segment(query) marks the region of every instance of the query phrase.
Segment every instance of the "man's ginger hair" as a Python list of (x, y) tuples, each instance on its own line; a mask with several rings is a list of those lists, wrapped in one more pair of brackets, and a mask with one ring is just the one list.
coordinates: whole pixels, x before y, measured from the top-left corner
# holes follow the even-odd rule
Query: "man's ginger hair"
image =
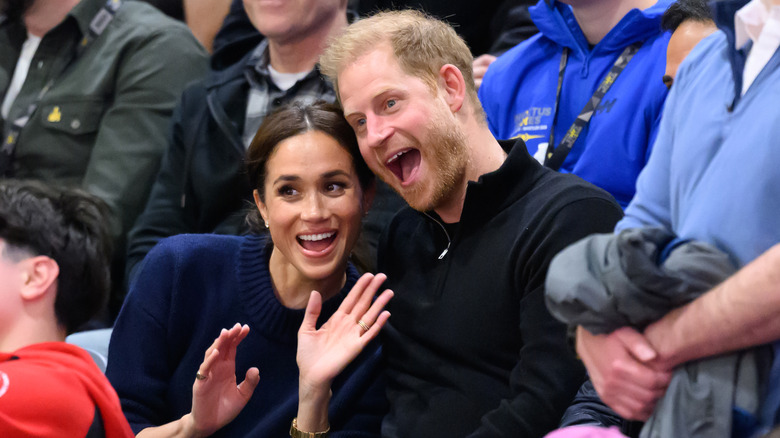
[(338, 75), (355, 60), (384, 44), (389, 44), (402, 70), (409, 75), (420, 78), (433, 91), (437, 91), (440, 67), (450, 63), (459, 69), (465, 80), (467, 97), (471, 102), (477, 118), (484, 121), (485, 115), (478, 98), (472, 70), (473, 57), (467, 45), (451, 26), (441, 21), (415, 10), (402, 10), (381, 12), (367, 18), (359, 20), (349, 26), (345, 32), (332, 40), (320, 59), (320, 71), (331, 80), (338, 97), (339, 93)]

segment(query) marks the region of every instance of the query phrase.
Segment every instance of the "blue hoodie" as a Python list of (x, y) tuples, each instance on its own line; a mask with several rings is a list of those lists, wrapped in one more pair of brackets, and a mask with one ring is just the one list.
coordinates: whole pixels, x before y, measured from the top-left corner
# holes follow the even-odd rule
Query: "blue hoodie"
[(569, 6), (555, 0), (541, 0), (529, 10), (540, 33), (513, 48), (497, 59), (490, 67), (479, 90), (479, 97), (486, 112), (491, 131), (498, 139), (519, 138), (524, 139), (530, 154), (541, 157), (547, 149), (553, 117), (561, 57), (564, 46), (570, 49), (561, 92), (554, 140), (556, 147), (626, 46), (643, 41), (642, 46), (601, 101), (588, 125), (581, 133), (560, 169), (564, 173), (573, 173), (611, 193), (624, 208), (634, 195), (636, 178), (648, 159), (657, 130), (667, 89), (662, 81), (669, 34), (661, 31), (660, 22), (663, 13), (673, 1), (661, 0), (646, 10), (631, 9), (607, 35), (591, 49)]

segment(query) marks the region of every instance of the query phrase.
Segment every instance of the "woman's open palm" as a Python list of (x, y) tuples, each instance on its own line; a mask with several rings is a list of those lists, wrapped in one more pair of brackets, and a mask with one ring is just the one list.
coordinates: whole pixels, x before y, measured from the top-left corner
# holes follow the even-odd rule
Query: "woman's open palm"
[(379, 288), (386, 278), (385, 274), (364, 274), (356, 283), (335, 313), (317, 330), (316, 323), (321, 311), (322, 297), (318, 292), (313, 291), (309, 300), (303, 322), (298, 333), (298, 347), (297, 358), (301, 382), (313, 386), (329, 385), (332, 381), (351, 361), (355, 359), (365, 346), (375, 338), (390, 316), (389, 312), (383, 309), (392, 297), (394, 292), (387, 290), (383, 291), (376, 300), (372, 300)]
[(240, 343), (249, 333), (249, 326), (237, 324), (230, 329), (222, 329), (220, 335), (207, 350), (193, 387), (192, 417), (197, 435), (202, 436), (207, 436), (212, 434), (235, 418), (249, 401), (259, 381), (259, 370), (254, 367), (247, 370), (245, 379), (242, 383), (237, 385), (236, 379), (235, 360), (237, 347)]

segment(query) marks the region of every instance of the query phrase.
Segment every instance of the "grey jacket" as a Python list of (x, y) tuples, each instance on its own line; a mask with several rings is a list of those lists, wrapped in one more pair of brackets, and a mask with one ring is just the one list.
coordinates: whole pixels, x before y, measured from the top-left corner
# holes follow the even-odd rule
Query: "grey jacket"
[[(124, 2), (100, 36), (81, 50), (83, 38), (92, 34), (92, 22), (100, 17), (107, 0), (83, 0), (76, 4), (61, 23), (43, 37), (34, 56), (23, 86), (10, 109), (7, 120), (0, 119), (0, 131), (7, 130), (13, 121), (25, 116), (31, 103), (36, 101), (41, 90), (54, 81), (18, 137), (11, 173), (14, 178), (40, 180), (53, 185), (79, 187), (105, 200), (113, 213), (110, 219), (114, 243), (113, 289), (110, 306), (112, 315), (119, 310), (124, 293), (122, 283), (126, 236), (145, 204), (164, 152), (171, 115), (182, 91), (188, 83), (203, 76), (208, 71), (208, 55), (185, 25), (170, 19), (148, 4), (135, 1)], [(27, 34), (22, 19), (0, 22), (0, 101), (5, 97)]]
[[(679, 240), (671, 233), (661, 228), (638, 228), (625, 230), (618, 234), (603, 234), (590, 236), (561, 251), (552, 261), (546, 281), (546, 301), (551, 314), (571, 325), (581, 325), (594, 334), (608, 333), (625, 325), (641, 330), (673, 309), (689, 302), (730, 276), (735, 270), (727, 255), (710, 245), (700, 242)], [(771, 362), (766, 349), (755, 349), (687, 363), (675, 372), (665, 395), (659, 402), (654, 413), (642, 429), (641, 438), (679, 437), (731, 437), (733, 420), (740, 424), (758, 411), (761, 382)], [(739, 420), (728, 414), (736, 411)]]

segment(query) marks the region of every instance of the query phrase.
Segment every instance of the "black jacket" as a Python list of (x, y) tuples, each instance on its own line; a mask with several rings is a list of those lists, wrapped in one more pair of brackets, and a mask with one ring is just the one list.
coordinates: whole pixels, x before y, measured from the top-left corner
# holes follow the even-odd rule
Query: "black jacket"
[(560, 174), (544, 168), (529, 155), (523, 142), (502, 142), (503, 148), (512, 150), (501, 168), (469, 183), (461, 219), (456, 226), (442, 224), (434, 217), (405, 208), (395, 216), (379, 245), (379, 269), (388, 275), (387, 285), (397, 294), (388, 306), (392, 316), (382, 333), (388, 367), (388, 393), (391, 409), (383, 424), (384, 437), (516, 436), (538, 437), (555, 428), (584, 378), (584, 368), (567, 346), (565, 326), (551, 316), (544, 305), (544, 281), (550, 260), (559, 250), (591, 233), (611, 231), (623, 212), (610, 195), (575, 176)]
[[(168, 146), (146, 207), (129, 235), (127, 269), (129, 281), (137, 265), (154, 245), (161, 239), (175, 234), (217, 232), (236, 234), (242, 229), (245, 204), (251, 200), (251, 190), (245, 170), (244, 158), (245, 150), (241, 139), (248, 95), (249, 85), (244, 73), (244, 62), (238, 62), (227, 69), (210, 74), (205, 80), (188, 88), (173, 115)], [(192, 178), (205, 175), (209, 178)]]

